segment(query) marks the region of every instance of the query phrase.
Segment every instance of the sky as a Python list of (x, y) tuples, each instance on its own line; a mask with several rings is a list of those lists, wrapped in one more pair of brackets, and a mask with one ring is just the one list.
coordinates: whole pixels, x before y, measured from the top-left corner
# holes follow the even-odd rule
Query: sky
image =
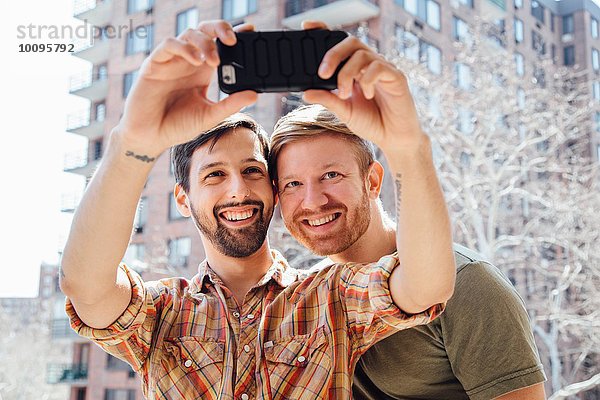
[(62, 172), (64, 154), (86, 144), (83, 140), (65, 132), (66, 115), (86, 107), (86, 101), (68, 94), (69, 76), (85, 71), (88, 64), (66, 53), (19, 53), (19, 44), (30, 43), (68, 43), (68, 39), (40, 40), (17, 39), (17, 25), (77, 24), (78, 20), (72, 19), (73, 0), (38, 1), (3, 2), (0, 11), (1, 57), (0, 66), (0, 102), (2, 123), (0, 133), (0, 178), (2, 194), (0, 198), (0, 245), (2, 257), (0, 261), (0, 297), (32, 297), (37, 295), (39, 268), (42, 261), (56, 262), (60, 240), (63, 241), (70, 223), (70, 215), (60, 213), (60, 194), (82, 189), (82, 178)]

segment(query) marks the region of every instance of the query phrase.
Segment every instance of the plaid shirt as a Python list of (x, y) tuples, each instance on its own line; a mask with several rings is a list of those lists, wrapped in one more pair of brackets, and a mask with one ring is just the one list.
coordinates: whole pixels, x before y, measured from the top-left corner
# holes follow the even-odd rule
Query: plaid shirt
[(444, 305), (436, 305), (421, 314), (406, 315), (392, 303), (387, 281), (398, 260), (396, 255), (384, 257), (378, 263), (333, 265), (315, 273), (296, 270), (288, 266), (279, 253), (273, 252), (275, 261), (261, 281), (250, 290), (241, 306), (206, 262), (200, 265), (198, 274), (191, 280), (172, 278), (146, 283), (134, 272), (122, 265), (132, 284), (132, 299), (124, 313), (110, 326), (104, 329), (96, 329), (86, 326), (78, 317), (70, 301), (65, 305), (73, 328), (82, 336), (90, 338), (106, 351), (127, 362), (142, 376), (144, 395), (151, 399), (341, 399), (351, 398), (352, 376), (357, 359), (373, 344), (398, 330), (430, 322), (441, 313)]

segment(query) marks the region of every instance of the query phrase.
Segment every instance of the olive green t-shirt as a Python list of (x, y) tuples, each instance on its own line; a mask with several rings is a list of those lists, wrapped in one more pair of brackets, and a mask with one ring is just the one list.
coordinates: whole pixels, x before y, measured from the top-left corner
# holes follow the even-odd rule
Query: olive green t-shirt
[(468, 256), (456, 249), (457, 275), (454, 295), (448, 302), (444, 313), (432, 323), (398, 332), (371, 347), (359, 360), (355, 371), (353, 393), (355, 399), (383, 400), (388, 399), (434, 399), (438, 400), (469, 399), (490, 399), (512, 391), (545, 381), (545, 377), (534, 340), (524, 303), (512, 285), (496, 267)]

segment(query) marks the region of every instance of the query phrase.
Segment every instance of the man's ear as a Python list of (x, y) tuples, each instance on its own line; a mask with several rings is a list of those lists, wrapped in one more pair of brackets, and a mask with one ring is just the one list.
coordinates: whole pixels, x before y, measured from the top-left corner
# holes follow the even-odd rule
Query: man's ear
[(177, 208), (181, 215), (185, 217), (191, 217), (191, 206), (187, 194), (183, 188), (179, 183), (176, 183), (174, 187), (173, 193), (176, 203)]
[(272, 184), (274, 196), (274, 203), (273, 207), (275, 207), (278, 205), (279, 201), (278, 191), (276, 182), (274, 181), (272, 181)]
[(369, 198), (374, 200), (378, 198), (382, 188), (382, 184), (384, 176), (384, 169), (381, 163), (375, 160), (370, 166), (367, 173), (367, 177), (366, 181)]

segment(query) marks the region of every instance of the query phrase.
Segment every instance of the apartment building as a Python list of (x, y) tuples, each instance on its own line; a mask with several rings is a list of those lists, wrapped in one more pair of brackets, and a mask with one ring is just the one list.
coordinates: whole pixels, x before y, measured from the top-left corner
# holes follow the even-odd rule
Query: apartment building
[[(65, 171), (89, 178), (101, 159), (110, 133), (122, 114), (125, 100), (143, 60), (160, 41), (197, 25), (199, 21), (223, 18), (233, 23), (251, 22), (259, 29), (299, 29), (302, 19), (318, 19), (357, 34), (366, 42), (384, 52), (395, 50), (424, 62), (432, 73), (439, 74), (444, 66), (453, 66), (455, 50), (453, 42), (463, 40), (475, 18), (482, 17), (496, 24), (498, 43), (514, 54), (517, 71), (523, 76), (536, 74), (531, 64), (541, 57), (550, 57), (556, 65), (564, 65), (586, 72), (590, 78), (589, 98), (600, 103), (600, 43), (599, 34), (600, 8), (590, 0), (282, 0), (75, 0), (74, 15), (97, 30), (95, 39), (79, 46), (74, 55), (89, 62), (89, 69), (71, 79), (70, 94), (89, 99), (89, 107), (68, 116), (67, 131), (88, 138), (88, 147), (65, 158)], [(172, 196), (174, 180), (168, 154), (162, 154), (146, 184), (135, 221), (135, 228), (125, 259), (147, 278), (163, 275), (193, 276), (197, 265), (205, 257), (201, 243), (193, 225), (179, 215)], [(73, 365), (54, 367), (52, 374), (54, 383), (71, 385), (71, 400), (132, 400), (141, 398), (140, 382), (128, 367), (84, 340), (70, 334), (65, 320), (59, 320), (55, 327), (58, 336), (73, 342)], [(300, 96), (291, 94), (262, 94), (256, 105), (246, 109), (269, 131), (280, 116), (300, 103)], [(590, 153), (600, 159), (600, 134), (595, 130)], [(75, 210), (78, 196), (65, 199), (64, 211)], [(384, 206), (393, 211), (393, 198), (384, 192)], [(223, 94), (214, 86), (209, 89), (213, 99), (219, 99)], [(418, 47), (401, 48), (406, 41), (393, 39), (411, 39)], [(464, 66), (457, 69), (458, 78), (465, 75)], [(600, 110), (594, 115), (600, 131)]]

